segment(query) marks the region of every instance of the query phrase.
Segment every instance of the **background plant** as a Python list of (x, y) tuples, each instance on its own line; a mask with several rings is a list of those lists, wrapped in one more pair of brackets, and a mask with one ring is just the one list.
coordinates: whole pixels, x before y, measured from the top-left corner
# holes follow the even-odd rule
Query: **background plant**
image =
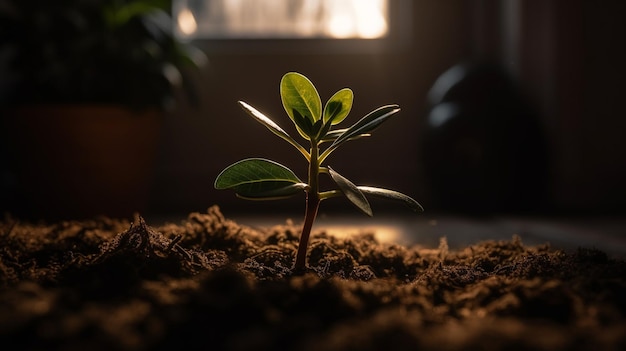
[(116, 104), (136, 108), (168, 108), (174, 104), (176, 88), (180, 87), (193, 104), (196, 99), (196, 89), (190, 72), (206, 64), (206, 57), (200, 50), (176, 39), (173, 34), (173, 21), (170, 15), (171, 0), (63, 0), (59, 1), (41, 0), (8, 0), (0, 5), (0, 73), (4, 77), (0, 90), (6, 90), (0, 97), (0, 102), (11, 105), (54, 104)]
[[(311, 144), (308, 150), (300, 144), (272, 120), (245, 102), (239, 101), (242, 108), (276, 135), (288, 142), (298, 150), (309, 163), (307, 182), (301, 181), (292, 170), (274, 161), (261, 158), (250, 158), (239, 161), (224, 169), (218, 176), (214, 184), (216, 189), (233, 189), (238, 197), (254, 200), (264, 200), (290, 197), (302, 191), (306, 192), (306, 206), (304, 223), (296, 256), (294, 270), (302, 270), (306, 265), (306, 256), (308, 243), (312, 227), (322, 200), (340, 196), (344, 196), (361, 211), (370, 217), (374, 214), (365, 195), (370, 195), (403, 202), (415, 211), (423, 211), (422, 206), (409, 196), (389, 189), (367, 186), (358, 186), (328, 166), (322, 166), (331, 153), (346, 142), (370, 136), (369, 134), (401, 109), (396, 105), (386, 105), (374, 110), (346, 129), (332, 129), (347, 117), (352, 107), (353, 93), (351, 89), (345, 88), (338, 91), (323, 106), (318, 92), (310, 80), (303, 75), (295, 72), (289, 72), (282, 77), (280, 85), (280, 94), (283, 106), (301, 136)], [(327, 174), (337, 185), (337, 189), (320, 191), (319, 174)], [(328, 145), (322, 149), (323, 144)]]

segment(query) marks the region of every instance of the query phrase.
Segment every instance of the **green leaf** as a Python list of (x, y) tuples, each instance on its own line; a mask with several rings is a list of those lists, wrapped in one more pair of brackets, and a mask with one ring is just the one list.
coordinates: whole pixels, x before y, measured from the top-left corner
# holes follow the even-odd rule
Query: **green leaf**
[(294, 184), (282, 182), (276, 182), (267, 181), (263, 182), (242, 184), (234, 188), (237, 196), (244, 199), (251, 200), (270, 200), (287, 198), (299, 193), (306, 188), (307, 184), (303, 183), (296, 183)]
[[(320, 138), (320, 142), (333, 142), (347, 130), (347, 128), (345, 129), (341, 129), (333, 130), (329, 132), (321, 139)], [(362, 134), (354, 137), (348, 140), (353, 140), (365, 137), (369, 137), (372, 135), (370, 134)]]
[(271, 132), (285, 140), (291, 144), (298, 149), (308, 160), (310, 157), (309, 153), (286, 132), (272, 120), (248, 104), (242, 101), (238, 101), (239, 105), (251, 116), (256, 120), (268, 128)]
[(388, 105), (379, 108), (371, 112), (345, 131), (333, 144), (340, 144), (357, 135), (369, 133), (374, 130), (394, 114), (400, 111), (399, 105)]
[(321, 100), (316, 89), (310, 80), (303, 75), (295, 72), (289, 72), (282, 77), (280, 85), (280, 94), (284, 109), (292, 120), (297, 124), (295, 119), (294, 110), (303, 116), (309, 119), (312, 126), (316, 121), (321, 119)]
[(359, 186), (357, 187), (362, 193), (374, 196), (391, 200), (399, 201), (403, 203), (411, 209), (416, 212), (423, 212), (424, 210), (422, 206), (418, 202), (412, 198), (402, 193), (395, 191), (381, 188), (365, 186)]
[(350, 127), (329, 146), (320, 157), (321, 162), (334, 150), (345, 142), (363, 134), (367, 134), (374, 130), (389, 118), (400, 110), (399, 105), (386, 105), (375, 110), (366, 115), (353, 125)]
[(227, 189), (247, 183), (266, 181), (278, 181), (292, 183), (301, 183), (301, 180), (288, 168), (274, 161), (261, 158), (248, 158), (237, 162), (224, 169), (218, 176), (215, 182), (215, 189)]
[(313, 125), (309, 118), (302, 115), (298, 111), (294, 109), (293, 112), (293, 120), (296, 126), (298, 132), (304, 139), (310, 140), (314, 136), (313, 129)]
[(330, 130), (331, 126), (339, 123), (344, 120), (351, 110), (353, 98), (353, 94), (351, 90), (347, 88), (344, 88), (333, 95), (326, 104), (323, 115), (323, 119), (317, 122), (323, 121), (323, 124), (316, 134), (315, 139), (323, 142)]
[(312, 127), (312, 132), (314, 135), (318, 135), (320, 132), (323, 126), (323, 122), (320, 118)]
[(360, 189), (350, 181), (333, 170), (333, 169), (328, 166), (329, 174), (333, 180), (337, 185), (342, 193), (360, 210), (367, 215), (371, 217), (373, 214), (371, 207), (368, 201)]
[(348, 88), (344, 88), (335, 93), (328, 101), (325, 106), (323, 116), (323, 123), (326, 124), (330, 122), (333, 126), (341, 122), (346, 118), (350, 111), (353, 103), (353, 94), (352, 90)]
[(214, 185), (216, 189), (233, 189), (238, 196), (245, 198), (255, 198), (260, 199), (288, 197), (297, 193), (307, 186), (288, 168), (276, 162), (270, 160), (259, 158), (249, 158), (237, 162), (224, 169), (217, 177)]

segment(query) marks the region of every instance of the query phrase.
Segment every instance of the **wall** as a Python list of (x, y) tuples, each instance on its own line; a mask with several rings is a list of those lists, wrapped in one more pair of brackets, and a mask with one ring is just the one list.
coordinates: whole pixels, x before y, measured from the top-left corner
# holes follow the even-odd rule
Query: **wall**
[(626, 131), (626, 120), (621, 97), (625, 80), (626, 47), (624, 43), (626, 27), (622, 17), (626, 10), (626, 3), (622, 1), (606, 1), (600, 2), (551, 0), (540, 2), (517, 1), (521, 4), (521, 24), (519, 81), (543, 113), (543, 123), (549, 134), (552, 154), (551, 177), (551, 195), (553, 208), (559, 212), (589, 214), (619, 214), (626, 210), (626, 162), (626, 146), (623, 136)]
[[(288, 71), (300, 71), (313, 80), (324, 99), (346, 85), (355, 91), (355, 105), (347, 123), (384, 104), (397, 103), (403, 110), (378, 130), (371, 139), (350, 143), (333, 154), (328, 163), (355, 182), (389, 187), (406, 193), (419, 200), (430, 213), (445, 212), (451, 209), (438, 205), (439, 193), (434, 190), (426, 174), (422, 144), (429, 110), (428, 92), (440, 75), (455, 64), (471, 59), (498, 63), (510, 71), (539, 117), (548, 138), (548, 195), (535, 206), (538, 214), (623, 214), (626, 207), (626, 144), (624, 140), (626, 129), (623, 102), (626, 54), (624, 45), (626, 2), (620, 0), (597, 2), (578, 0), (525, 1), (521, 0), (462, 0), (440, 1), (411, 1), (411, 25), (401, 29), (403, 39), (388, 48), (355, 51), (327, 50), (322, 46), (301, 52), (275, 43), (266, 51), (264, 42), (242, 42), (233, 47), (217, 41), (206, 47), (211, 64), (199, 75), (201, 104), (195, 109), (182, 101), (167, 118), (161, 141), (158, 167), (154, 173), (155, 182), (151, 198), (151, 210), (154, 215), (183, 214), (192, 211), (202, 211), (216, 203), (227, 213), (285, 211), (300, 214), (304, 206), (302, 198), (266, 203), (249, 202), (236, 198), (231, 192), (213, 190), (213, 180), (224, 167), (242, 158), (254, 156), (272, 158), (293, 168), (301, 177), (305, 176), (305, 161), (300, 154), (250, 118), (236, 104), (236, 100), (244, 100), (271, 116), (288, 131), (292, 127), (281, 106), (278, 88), (280, 77)], [(322, 214), (337, 210), (357, 213), (342, 199), (331, 199), (322, 208)], [(374, 212), (398, 210), (397, 205), (375, 201)], [(465, 198), (467, 208), (488, 199)], [(11, 202), (1, 199), (3, 209), (11, 210)], [(453, 159), (441, 158), (439, 164), (456, 163)], [(12, 182), (3, 180), (3, 191), (10, 188)], [(518, 201), (512, 196), (508, 203)]]
[[(403, 110), (378, 130), (371, 139), (350, 143), (333, 154), (327, 163), (355, 182), (384, 186), (408, 193), (421, 201), (426, 195), (418, 151), (419, 137), (427, 109), (426, 102), (427, 91), (439, 74), (468, 55), (467, 7), (461, 2), (418, 1), (412, 7), (414, 19), (408, 44), (393, 49), (359, 54), (314, 52), (271, 54), (255, 49), (251, 54), (241, 50), (233, 52), (215, 50), (210, 55), (210, 66), (202, 76), (202, 103), (199, 109), (182, 106), (170, 118), (165, 132), (153, 201), (155, 212), (165, 213), (201, 210), (218, 203), (225, 211), (269, 211), (293, 209), (299, 214), (303, 209), (303, 198), (265, 203), (252, 203), (236, 198), (231, 191), (214, 191), (212, 184), (218, 173), (229, 164), (245, 157), (265, 157), (274, 159), (290, 167), (305, 179), (306, 163), (299, 153), (254, 121), (237, 106), (236, 100), (244, 100), (275, 119), (287, 131), (294, 130), (282, 107), (277, 89), (281, 76), (288, 71), (298, 71), (308, 76), (317, 86), (323, 101), (341, 88), (350, 87), (355, 93), (354, 107), (348, 119), (353, 122), (368, 112), (384, 104), (397, 103)], [(325, 209), (352, 209), (341, 199), (333, 199), (323, 204)], [(387, 203), (374, 204), (374, 211), (384, 209)]]
[[(398, 103), (402, 109), (400, 114), (377, 131), (372, 139), (353, 143), (333, 155), (328, 163), (356, 182), (386, 186), (411, 194), (428, 209), (445, 212), (448, 208), (436, 206), (438, 194), (433, 192), (426, 179), (420, 146), (429, 107), (426, 95), (437, 77), (450, 67), (466, 59), (486, 60), (501, 64), (511, 72), (538, 115), (548, 138), (548, 194), (535, 208), (543, 213), (617, 214), (626, 209), (625, 122), (621, 96), (624, 79), (624, 23), (621, 17), (625, 6), (623, 1), (590, 2), (553, 0), (538, 2), (515, 0), (476, 0), (472, 1), (412, 1), (412, 27), (408, 29), (409, 44), (393, 50), (355, 54), (318, 52), (294, 53), (264, 53), (257, 48), (253, 53), (218, 51), (210, 55), (210, 66), (202, 76), (202, 106), (196, 110), (183, 105), (171, 117), (164, 137), (153, 202), (156, 213), (184, 212), (203, 209), (216, 203), (228, 211), (302, 211), (303, 199), (297, 199), (271, 203), (251, 203), (235, 198), (231, 192), (213, 190), (212, 182), (221, 169), (239, 159), (252, 156), (273, 158), (291, 167), (304, 178), (305, 162), (298, 153), (248, 117), (236, 104), (236, 100), (245, 100), (276, 119), (286, 129), (292, 128), (281, 107), (278, 91), (279, 78), (287, 71), (299, 71), (311, 77), (324, 99), (346, 85), (355, 91), (355, 105), (350, 117), (352, 122), (374, 108), (387, 103)], [(343, 200), (337, 199), (324, 204), (323, 210), (352, 210)], [(385, 203), (375, 203), (374, 210), (397, 209)]]

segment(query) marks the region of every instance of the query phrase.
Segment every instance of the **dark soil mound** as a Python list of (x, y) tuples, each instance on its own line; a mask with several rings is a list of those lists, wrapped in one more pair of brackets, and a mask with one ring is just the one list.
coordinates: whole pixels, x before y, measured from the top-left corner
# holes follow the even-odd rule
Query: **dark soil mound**
[(47, 224), (22, 223), (9, 218), (0, 223), (0, 346), (18, 350), (170, 350), (177, 349), (236, 350), (526, 350), (626, 350), (626, 263), (608, 258), (603, 252), (582, 248), (572, 254), (546, 246), (527, 247), (517, 238), (504, 242), (485, 242), (457, 251), (449, 251), (444, 239), (438, 249), (379, 244), (370, 233), (342, 240), (319, 231), (312, 236), (308, 271), (297, 275), (291, 271), (300, 228), (289, 223), (262, 232), (241, 226), (224, 218), (215, 206), (205, 214), (193, 213), (183, 223), (150, 228), (139, 216), (133, 224), (122, 220), (103, 219)]

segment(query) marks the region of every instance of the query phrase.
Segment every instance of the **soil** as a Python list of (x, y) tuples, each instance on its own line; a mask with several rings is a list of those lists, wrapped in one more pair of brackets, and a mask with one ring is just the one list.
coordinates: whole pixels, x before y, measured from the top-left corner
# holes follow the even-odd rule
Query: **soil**
[(595, 249), (581, 248), (570, 253), (547, 246), (525, 246), (517, 236), (508, 241), (487, 241), (458, 250), (449, 250), (444, 239), (438, 248), (408, 247), (377, 242), (372, 232), (340, 239), (321, 231), (313, 232), (307, 271), (291, 271), (300, 227), (289, 221), (266, 230), (253, 229), (224, 218), (216, 206), (203, 213), (191, 213), (185, 221), (151, 227), (139, 215), (132, 221), (106, 218), (52, 223), (22, 222), (7, 216), (0, 224), (0, 348), (20, 350), (168, 350), (176, 349), (237, 350), (580, 350), (626, 350), (626, 263)]

